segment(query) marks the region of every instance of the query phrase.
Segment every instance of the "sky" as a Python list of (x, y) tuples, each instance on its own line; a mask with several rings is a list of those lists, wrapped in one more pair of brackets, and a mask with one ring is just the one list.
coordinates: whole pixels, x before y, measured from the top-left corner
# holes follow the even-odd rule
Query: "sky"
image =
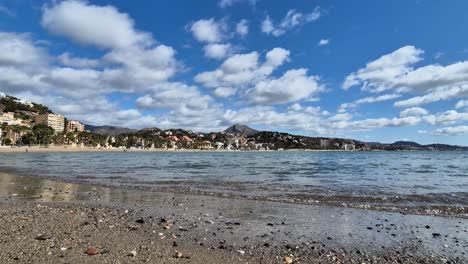
[(242, 0), (167, 1), (3, 0), (0, 4), (0, 92), (47, 105), (55, 112), (88, 124), (121, 126), (135, 128), (151, 127), (188, 129), (202, 132), (221, 131), (233, 124), (240, 123), (262, 130), (282, 131), (309, 136), (345, 137), (370, 142), (416, 141), (420, 143), (440, 143), (468, 145), (468, 4), (465, 0), (441, 1), (404, 0), (382, 1), (365, 0), (345, 1), (323, 1), (301, 0), (288, 1)]

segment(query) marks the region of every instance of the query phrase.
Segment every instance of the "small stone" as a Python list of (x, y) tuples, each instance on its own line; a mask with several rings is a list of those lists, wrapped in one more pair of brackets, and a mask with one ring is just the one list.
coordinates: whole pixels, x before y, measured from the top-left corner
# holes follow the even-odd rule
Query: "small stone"
[(89, 247), (86, 252), (86, 254), (90, 255), (90, 256), (99, 254), (100, 252), (100, 250), (98, 248), (94, 247)]
[(67, 248), (65, 247), (61, 247), (62, 252), (63, 251), (67, 250)]
[(183, 256), (184, 255), (180, 252), (178, 251), (177, 250), (173, 256), (175, 258), (182, 258)]
[(141, 224), (144, 224), (145, 222), (146, 221), (142, 218), (139, 219), (134, 222)]
[(136, 250), (133, 250), (129, 252), (128, 255), (128, 256), (132, 257), (136, 257), (137, 253)]
[(298, 246), (291, 244), (287, 244), (286, 247), (288, 250), (295, 250), (299, 247)]
[(441, 236), (440, 233), (434, 233), (431, 235), (435, 238), (437, 238)]
[(51, 236), (47, 234), (40, 234), (34, 238), (37, 240), (42, 240), (40, 241), (44, 240), (47, 240), (51, 238)]
[(285, 256), (287, 257), (284, 257), (284, 262), (289, 264), (293, 263), (293, 259), (289, 256)]
[(371, 227), (367, 227), (368, 230), (373, 230), (373, 228)]
[(244, 253), (246, 252), (242, 250), (238, 250), (238, 252), (242, 255), (246, 254)]
[(178, 247), (178, 244), (175, 240), (173, 243), (173, 247)]
[(428, 225), (425, 226), (426, 229), (430, 229), (431, 227)]
[(274, 226), (274, 224), (272, 223), (267, 223), (267, 226)]

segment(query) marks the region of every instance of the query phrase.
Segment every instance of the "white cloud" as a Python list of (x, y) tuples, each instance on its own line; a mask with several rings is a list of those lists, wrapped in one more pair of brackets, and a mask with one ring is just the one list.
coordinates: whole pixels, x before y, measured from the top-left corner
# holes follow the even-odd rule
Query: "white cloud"
[(233, 49), (233, 47), (229, 44), (218, 44), (214, 43), (216, 44), (209, 44), (204, 47), (204, 53), (206, 57), (216, 59), (222, 59), (228, 56), (229, 56)]
[(221, 8), (224, 8), (232, 6), (238, 3), (247, 2), (251, 5), (255, 5), (258, 0), (220, 0), (218, 4)]
[(468, 96), (468, 83), (458, 86), (445, 86), (438, 88), (433, 89), (426, 94), (422, 96), (413, 97), (409, 99), (395, 102), (395, 107), (404, 107), (415, 106), (445, 100), (461, 97), (465, 97)]
[(248, 34), (249, 30), (248, 21), (244, 19), (243, 19), (237, 23), (236, 28), (236, 33), (242, 37), (246, 36)]
[(455, 107), (456, 109), (465, 108), (463, 107), (468, 107), (468, 100), (461, 100), (458, 102), (457, 103)]
[(342, 112), (349, 108), (354, 108), (361, 104), (370, 103), (380, 102), (390, 100), (397, 98), (402, 96), (399, 94), (383, 94), (385, 95), (367, 97), (359, 99), (356, 101), (352, 103), (344, 103), (340, 105), (339, 111)]
[(365, 90), (377, 93), (387, 90), (393, 89), (401, 93), (424, 93), (423, 95), (417, 96), (394, 103), (398, 107), (408, 107), (468, 96), (468, 61), (459, 62), (445, 66), (435, 64), (414, 68), (415, 64), (422, 60), (423, 51), (412, 46), (405, 46), (390, 54), (385, 55), (378, 59), (367, 64), (365, 68), (361, 69), (347, 76), (343, 85), (343, 89), (348, 89), (353, 86), (361, 85), (363, 90)]
[(207, 109), (212, 99), (210, 96), (202, 94), (196, 86), (189, 86), (182, 83), (175, 82), (171, 83), (158, 84), (152, 87), (153, 93), (140, 97), (136, 101), (138, 106), (142, 108), (153, 109), (187, 109), (195, 111)]
[(254, 88), (249, 89), (246, 94), (247, 97), (251, 102), (265, 104), (281, 104), (298, 101), (309, 97), (319, 92), (321, 88), (317, 81), (318, 81), (318, 76), (307, 76), (307, 69), (288, 70), (283, 76), (277, 79), (267, 79), (256, 84)]
[[(269, 77), (276, 69), (289, 59), (290, 51), (280, 48), (274, 48), (265, 55), (265, 61), (261, 64), (259, 61), (259, 54), (255, 52), (244, 54), (237, 54), (225, 60), (219, 68), (213, 71), (201, 73), (195, 76), (195, 81), (209, 88), (229, 87), (229, 93), (234, 93), (233, 89), (240, 89), (244, 90), (243, 97), (248, 99), (251, 103), (272, 104), (282, 104), (310, 98), (323, 89), (318, 83), (318, 76), (307, 76), (307, 69), (294, 69), (288, 71), (278, 78)], [(218, 90), (218, 97), (220, 92), (225, 90)]]
[(45, 50), (34, 45), (29, 34), (21, 34), (0, 32), (0, 88), (3, 92), (8, 93), (19, 92), (27, 90), (34, 90), (41, 93), (47, 89), (47, 85), (41, 80), (47, 72), (47, 66), (49, 62), (49, 57)]
[(432, 135), (437, 135), (435, 136), (444, 135), (446, 136), (451, 135), (461, 135), (468, 134), (468, 126), (457, 126), (455, 127), (449, 127), (439, 128), (431, 132)]
[(65, 52), (57, 57), (60, 63), (66, 66), (74, 67), (79, 68), (93, 68), (98, 66), (102, 63), (99, 60), (95, 59), (89, 59), (85, 58), (73, 57), (72, 56), (69, 52)]
[(394, 86), (393, 80), (413, 70), (412, 65), (422, 60), (421, 55), (423, 51), (415, 48), (414, 46), (405, 46), (389, 54), (385, 55), (374, 61), (368, 63), (365, 68), (360, 69), (356, 72), (352, 73), (346, 77), (343, 87), (346, 90), (354, 86), (362, 84), (364, 89), (365, 88), (380, 92), (389, 89)]
[(139, 32), (134, 29), (134, 22), (127, 14), (119, 12), (114, 6), (103, 6), (91, 5), (84, 1), (74, 0), (69, 0), (60, 2), (50, 7), (44, 7), (41, 25), (53, 34), (64, 36), (69, 38), (79, 43), (87, 45), (94, 45), (103, 48), (123, 48), (138, 44), (149, 45), (152, 41), (151, 35), (147, 33)]
[(216, 97), (223, 98), (227, 98), (232, 96), (236, 94), (236, 89), (228, 87), (219, 87), (214, 90), (214, 94)]
[(428, 115), (429, 113), (426, 109), (418, 107), (413, 107), (404, 110), (400, 112), (400, 117), (417, 116), (421, 116)]
[(43, 64), (43, 60), (47, 60), (47, 55), (43, 49), (34, 46), (29, 35), (27, 34), (20, 34), (12, 33), (0, 32), (0, 66), (31, 66)]
[(201, 42), (214, 43), (222, 41), (224, 37), (224, 33), (226, 30), (226, 26), (223, 22), (219, 21), (215, 21), (214, 17), (209, 19), (202, 19), (195, 22), (191, 25), (190, 29), (193, 35), (197, 40)]
[(318, 44), (319, 46), (323, 46), (328, 45), (330, 41), (328, 40), (330, 39), (321, 39)]
[(227, 87), (238, 88), (246, 86), (250, 84), (255, 83), (269, 75), (278, 67), (288, 60), (290, 52), (287, 50), (280, 48), (274, 48), (266, 54), (266, 59), (263, 64), (259, 64), (259, 54), (255, 52), (234, 55), (225, 60), (219, 68), (213, 71), (205, 72), (199, 74), (194, 77), (195, 81), (202, 84), (207, 87), (213, 88), (222, 87)]
[(304, 14), (293, 9), (289, 10), (286, 15), (279, 24), (275, 25), (272, 19), (267, 15), (265, 19), (263, 20), (261, 25), (261, 29), (263, 33), (270, 34), (273, 36), (278, 37), (293, 29), (305, 24), (315, 21), (319, 19), (321, 15), (319, 7), (316, 7), (313, 12), (308, 14)]

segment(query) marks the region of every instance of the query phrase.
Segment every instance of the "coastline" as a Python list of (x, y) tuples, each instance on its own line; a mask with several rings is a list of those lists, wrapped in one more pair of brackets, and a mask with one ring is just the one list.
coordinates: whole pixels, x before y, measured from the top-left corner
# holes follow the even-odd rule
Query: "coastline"
[[(334, 150), (325, 150), (303, 149), (290, 149), (278, 151), (274, 150), (248, 150), (250, 151), (242, 150), (228, 150), (222, 149), (218, 150), (214, 149), (207, 150), (193, 149), (166, 149), (162, 148), (142, 149), (134, 149), (112, 148), (77, 147), (61, 146), (39, 147), (36, 146), (32, 147), (28, 147), (24, 146), (20, 147), (16, 147), (0, 146), (0, 153), (23, 153), (27, 152), (34, 153), (43, 153), (48, 152), (52, 153), (71, 152), (69, 153), (76, 152), (124, 152), (124, 150), (127, 152), (142, 152), (147, 153), (156, 152), (225, 152), (229, 153), (250, 152), (355, 152), (357, 151)], [(374, 151), (381, 151), (379, 150), (371, 150)]]
[[(112, 263), (119, 262), (210, 263), (287, 263), (285, 257), (290, 257), (294, 263), (393, 263), (400, 261), (407, 263), (462, 263), (467, 260), (466, 252), (468, 247), (468, 221), (462, 218), (426, 216), (319, 205), (308, 205), (185, 194), (158, 192), (113, 188), (48, 180), (36, 177), (24, 177), (1, 173), (0, 178), (0, 223), (4, 228), (1, 233), (0, 262), (9, 263), (16, 259), (17, 263), (33, 262), (50, 263), (74, 262), (85, 263), (107, 262)], [(85, 253), (89, 247), (96, 247), (101, 253), (91, 256)], [(38, 236), (45, 233), (45, 237)]]

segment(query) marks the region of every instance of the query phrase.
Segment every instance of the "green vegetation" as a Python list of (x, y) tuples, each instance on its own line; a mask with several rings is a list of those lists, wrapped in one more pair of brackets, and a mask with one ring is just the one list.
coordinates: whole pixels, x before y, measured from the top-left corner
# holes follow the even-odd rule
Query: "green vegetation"
[(53, 113), (48, 107), (40, 104), (33, 103), (30, 105), (19, 102), (19, 99), (11, 96), (7, 96), (3, 97), (0, 97), (0, 105), (4, 106), (0, 108), (2, 108), (4, 112), (16, 112), (23, 111), (34, 112), (40, 114)]

